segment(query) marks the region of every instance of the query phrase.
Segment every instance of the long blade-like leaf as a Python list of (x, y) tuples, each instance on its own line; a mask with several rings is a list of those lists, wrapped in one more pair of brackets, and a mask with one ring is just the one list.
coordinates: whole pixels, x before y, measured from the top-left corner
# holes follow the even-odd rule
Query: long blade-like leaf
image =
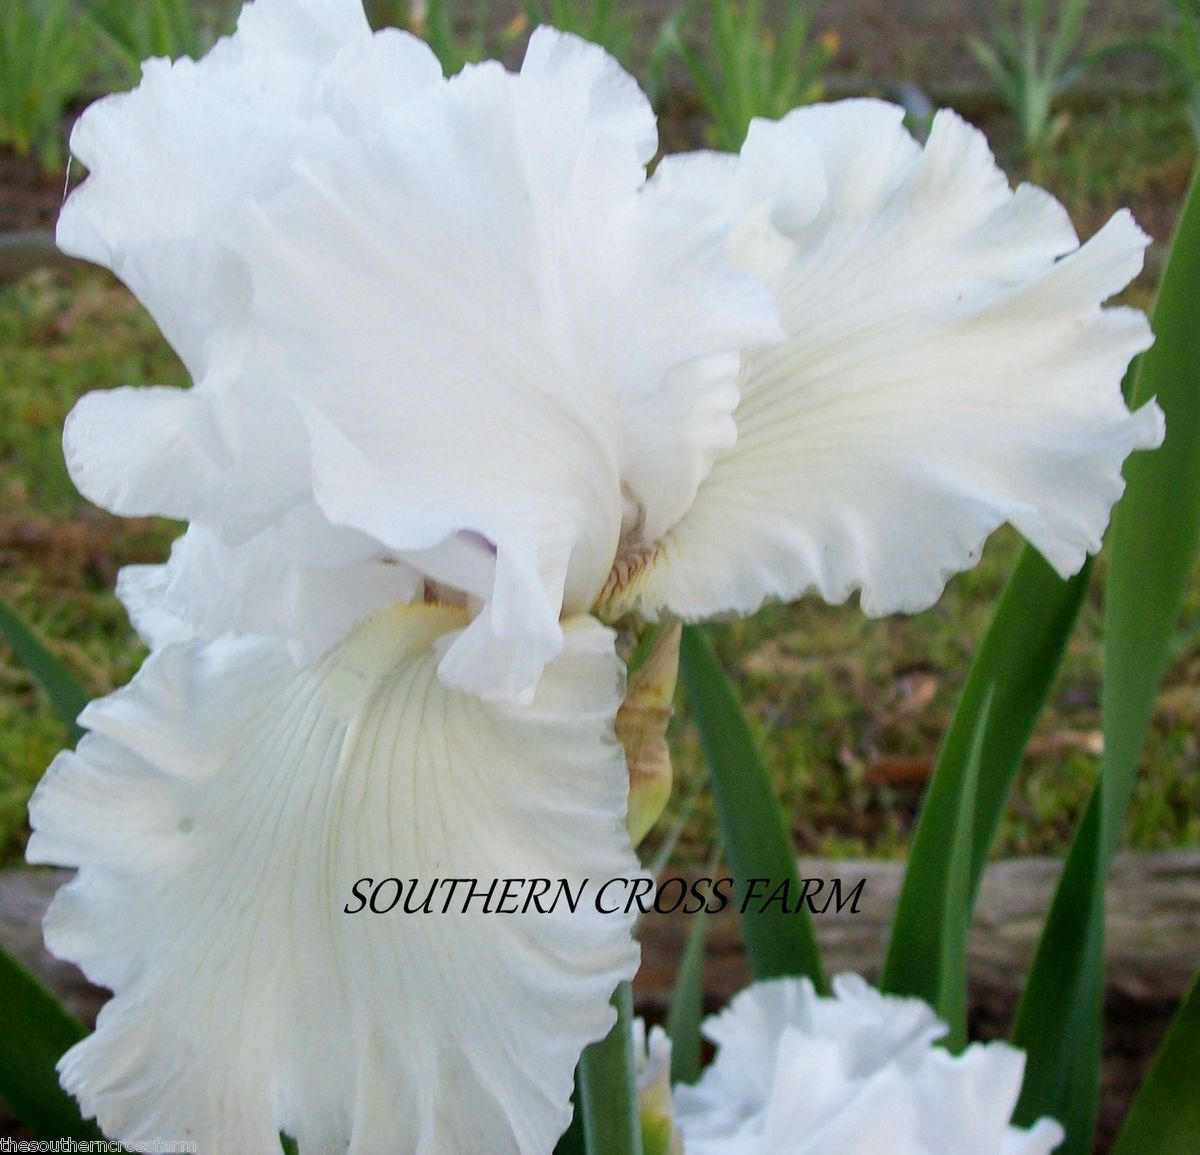
[(1149, 1151), (1157, 1155), (1193, 1155), (1200, 1150), (1200, 977), (1199, 973), (1180, 1007), (1157, 1054), (1150, 1072), (1139, 1090), (1112, 1151), (1112, 1155), (1143, 1155)]
[(671, 1064), (671, 1083), (694, 1083), (699, 1076), (701, 1063), (701, 1036), (700, 1027), (703, 1014), (703, 985), (707, 922), (707, 915), (701, 910), (693, 918), (685, 948), (676, 978), (668, 1015), (667, 1031), (672, 1043)]
[(0, 600), (0, 633), (6, 640), (16, 656), (36, 679), (75, 740), (84, 733), (76, 721), (88, 701), (88, 696), (80, 683), (35, 631), (16, 611)]
[(973, 905), (970, 873), (977, 791), (983, 742), (991, 712), (992, 694), (990, 689), (982, 708), (963, 779), (958, 812), (948, 839), (946, 890), (940, 913), (940, 982), (935, 1003), (940, 1016), (950, 1027), (947, 1044), (956, 1054), (967, 1045), (967, 943)]
[(573, 1113), (571, 1124), (559, 1139), (554, 1149), (553, 1155), (587, 1155), (583, 1127), (582, 1112), (580, 1106), (580, 1073), (577, 1067), (576, 1074), (576, 1083), (572, 1099)]
[(1028, 1053), (1022, 1095), (1015, 1114), (1017, 1122), (1030, 1123), (1044, 1114), (1060, 1120), (1068, 1134), (1061, 1155), (1090, 1155), (1099, 1093), (1104, 986), (1104, 872), (1098, 869), (1100, 854), (1100, 799), (1102, 787), (1098, 784), (1076, 831), (1035, 956), (1012, 1030), (1012, 1041)]
[(1154, 310), (1155, 345), (1140, 359), (1131, 399), (1136, 407), (1156, 397), (1166, 417), (1166, 441), (1157, 452), (1137, 454), (1126, 465), (1127, 491), (1114, 513), (1106, 587), (1104, 717), (1106, 787), (1103, 818), (1105, 852), (1111, 857), (1119, 844), (1126, 810), (1200, 539), (1200, 341), (1195, 340), (1196, 302), (1200, 297), (1200, 180), (1194, 180), (1177, 231)]
[(583, 1131), (588, 1155), (642, 1155), (641, 1123), (636, 1085), (636, 1070), (632, 1031), (633, 1011), (632, 992), (628, 983), (622, 983), (612, 999), (618, 1013), (618, 1020), (607, 1037), (585, 1049), (578, 1068), (578, 1082)]
[[(804, 905), (795, 852), (779, 805), (768, 780), (744, 714), (705, 634), (690, 626), (683, 631), (680, 668), (693, 718), (699, 729), (713, 787), (725, 850), (734, 879), (749, 966), (756, 979), (796, 975), (808, 975), (821, 991), (826, 987), (811, 917)], [(771, 895), (786, 896), (789, 910), (782, 901), (765, 902)], [(750, 895), (751, 880), (758, 881), (755, 898)]]
[(82, 1120), (74, 1100), (60, 1087), (55, 1066), (62, 1054), (85, 1035), (84, 1029), (38, 981), (7, 953), (0, 949), (0, 988), (4, 993), (0, 1005), (0, 1096), (20, 1121), (40, 1139), (72, 1138), (79, 1139), (98, 1139), (102, 1136), (95, 1126)]
[[(1105, 675), (1102, 708), (1105, 748), (1100, 778), (1072, 846), (1014, 1026), (1014, 1041), (1030, 1053), (1018, 1118), (1025, 1121), (1045, 1112), (1057, 1116), (1068, 1132), (1062, 1155), (1090, 1152), (1098, 1094), (1101, 1013), (1103, 1004), (1104, 886), (1112, 857), (1119, 846), (1125, 815), (1200, 535), (1200, 344), (1194, 338), (1194, 303), (1200, 296), (1200, 183), (1194, 180), (1178, 227), (1154, 312), (1155, 343), (1138, 364), (1131, 398), (1137, 405), (1156, 395), (1166, 417), (1167, 439), (1160, 451), (1136, 456), (1126, 465), (1127, 490), (1114, 515), (1106, 590)], [(1052, 1014), (1069, 1029), (1047, 1029), (1046, 1014)]]
[[(1026, 547), (1009, 581), (963, 687), (924, 798), (907, 865), (883, 973), (883, 989), (919, 997), (936, 1006), (941, 988), (941, 931), (950, 863), (945, 851), (961, 809), (975, 734), (981, 734), (970, 867), (968, 919), (976, 898), (988, 856), (1029, 739), (1053, 683), (1090, 580), (1091, 564), (1065, 583), (1033, 548)], [(989, 691), (993, 699), (986, 726), (979, 727)]]

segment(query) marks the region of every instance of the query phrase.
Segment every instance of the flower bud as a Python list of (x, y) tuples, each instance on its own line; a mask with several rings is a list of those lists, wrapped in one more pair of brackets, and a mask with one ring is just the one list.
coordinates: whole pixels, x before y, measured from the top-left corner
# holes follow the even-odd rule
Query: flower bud
[(659, 629), (649, 644), (649, 651), (630, 673), (626, 697), (615, 719), (616, 734), (625, 750), (630, 779), (627, 823), (633, 845), (638, 845), (659, 818), (670, 796), (672, 781), (672, 769), (666, 735), (672, 712), (679, 662), (681, 626), (677, 623)]

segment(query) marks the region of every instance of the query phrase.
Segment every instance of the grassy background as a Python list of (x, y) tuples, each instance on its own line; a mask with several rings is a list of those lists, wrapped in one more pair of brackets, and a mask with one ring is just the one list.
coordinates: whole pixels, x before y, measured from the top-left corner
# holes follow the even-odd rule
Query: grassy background
[[(899, 855), (903, 850), (923, 781), (967, 666), (1020, 545), (1015, 533), (996, 534), (977, 569), (955, 579), (939, 606), (917, 617), (868, 621), (854, 605), (830, 608), (810, 599), (791, 607), (768, 607), (752, 620), (715, 627), (718, 647), (741, 690), (801, 849), (820, 853)], [(104, 693), (129, 679), (143, 656), (111, 591), (117, 568), (133, 561), (161, 560), (179, 527), (163, 521), (112, 519), (77, 497), (65, 474), (59, 442), (63, 417), (83, 391), (132, 383), (186, 384), (182, 368), (137, 303), (106, 274), (85, 270), (71, 274), (38, 273), (0, 290), (0, 593), (33, 620), (94, 694)], [(1085, 236), (1120, 204), (1130, 204), (1147, 228), (1164, 239), (1194, 160), (1190, 138), (1170, 103), (1117, 104), (1077, 115), (1056, 152), (1042, 160), (1039, 178), (1068, 203)], [(1002, 855), (1059, 851), (1071, 831), (1097, 766), (1102, 565), (1029, 756), (997, 849)], [(1128, 842), (1139, 849), (1200, 844), (1200, 580), (1193, 583), (1132, 811)], [(59, 725), (29, 678), (0, 643), (0, 865), (14, 862), (23, 848), (27, 795), (63, 740)], [(693, 727), (682, 716), (675, 724), (678, 788), (671, 809), (678, 813), (702, 767)], [(681, 859), (707, 858), (713, 828), (710, 796), (700, 792), (680, 843)], [(986, 126), (1012, 172), (1016, 167), (1003, 119)], [(1137, 304), (1149, 304), (1150, 277), (1130, 294)]]

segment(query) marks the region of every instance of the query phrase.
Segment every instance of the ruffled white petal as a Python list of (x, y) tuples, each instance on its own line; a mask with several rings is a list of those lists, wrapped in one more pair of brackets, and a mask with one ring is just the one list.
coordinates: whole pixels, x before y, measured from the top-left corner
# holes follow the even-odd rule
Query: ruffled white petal
[(756, 984), (739, 994), (722, 1013), (706, 1021), (703, 1032), (719, 1049), (697, 1086), (675, 1088), (676, 1117), (689, 1155), (876, 1155), (885, 1150), (892, 1155), (1047, 1155), (1063, 1140), (1062, 1128), (1048, 1119), (1025, 1131), (1008, 1125), (1020, 1091), (1025, 1056), (1005, 1044), (973, 1045), (957, 1058), (933, 1044), (946, 1030), (923, 1001), (882, 996), (854, 974), (835, 978), (833, 997), (819, 998), (808, 980), (781, 979)]
[(158, 515), (184, 519), (195, 509), (197, 489), (210, 483), (215, 472), (214, 451), (204, 400), (191, 392), (167, 387), (125, 388), (83, 396), (68, 416), (63, 440), (66, 463), (74, 484), (88, 499), (121, 516)]
[(312, 496), (311, 457), (303, 422), (290, 401), (269, 395), (158, 387), (140, 388), (127, 387), (84, 396), (68, 416), (64, 432), (65, 463), (78, 489), (93, 502), (125, 517), (155, 514), (217, 525), (232, 544), (278, 525), (280, 518), (303, 508), (306, 518), (319, 515)]
[[(314, 121), (333, 111), (323, 91), (327, 74), (355, 77), (356, 88), (386, 68), (392, 89), (407, 95), (442, 75), (432, 52), (414, 37), (371, 37), (359, 0), (258, 0), (243, 12), (237, 36), (223, 41), (201, 61), (148, 60), (139, 89), (96, 102), (83, 115), (72, 133), (71, 148), (92, 175), (66, 202), (58, 224), (58, 242), (65, 251), (113, 269), (143, 301), (196, 378), (201, 379), (222, 351), (231, 352), (244, 337), (243, 310), (251, 290), (242, 265), (230, 248), (229, 230), (245, 201), (277, 187), (298, 139)], [(361, 93), (357, 104), (367, 108), (370, 94)]]
[[(507, 694), (531, 682), (558, 645), (558, 616), (590, 607), (608, 572), (630, 512), (644, 526), (664, 528), (683, 514), (717, 450), (731, 442), (738, 335), (770, 336), (774, 316), (766, 297), (736, 275), (725, 254), (725, 230), (717, 220), (702, 220), (675, 182), (641, 188), (652, 120), (644, 99), (611, 60), (594, 48), (544, 31), (533, 38), (528, 67), (517, 78), (483, 65), (392, 111), (377, 138), (339, 140), (255, 216), (244, 241), (255, 280), (255, 343), (245, 371), (257, 381), (278, 382), (300, 398), (313, 450), (315, 495), (330, 521), (358, 528), (410, 557), (466, 530), (495, 547), (496, 569), (488, 607), (442, 670), (455, 684), (479, 692)], [(498, 685), (493, 665), (510, 672)]]
[(785, 159), (803, 136), (822, 162), (828, 194), (818, 215), (775, 213), (775, 242), (760, 228), (744, 237), (739, 256), (778, 294), (789, 336), (782, 345), (746, 357), (741, 376), (737, 445), (717, 461), (691, 508), (620, 594), (625, 604), (654, 612), (666, 607), (685, 617), (754, 609), (768, 597), (790, 600), (810, 590), (835, 603), (859, 588), (868, 614), (918, 610), (934, 602), (950, 575), (973, 564), (987, 535), (1005, 521), (1014, 524), (1064, 576), (1098, 548), (1111, 506), (1122, 491), (1121, 464), (1132, 449), (1157, 446), (1163, 435), (1162, 415), (1153, 403), (1130, 415), (1119, 388), (1128, 362), (1152, 340), (1144, 316), (1130, 309), (1100, 307), (1139, 272), (1146, 239), (1124, 212), (1080, 248), (1062, 207), (1042, 191), (1027, 185), (1012, 193), (979, 134), (949, 112), (939, 115), (924, 151), (903, 131), (901, 110), (874, 102), (856, 101), (795, 111), (779, 124), (756, 124), (754, 171), (767, 171), (771, 146)]
[(169, 584), (168, 567), (163, 565), (132, 565), (121, 568), (117, 577), (116, 592), (126, 611), (137, 635), (150, 649), (156, 650), (175, 643), (191, 641), (195, 632), (180, 616), (171, 610), (168, 598)]
[[(193, 395), (119, 393), (85, 399), (66, 432), (71, 474), (88, 497), (119, 512), (156, 510), (200, 522), (233, 547), (298, 515), (370, 537), (377, 553), (405, 559), (434, 581), (452, 586), (466, 563), (481, 610), (442, 669), (453, 684), (497, 698), (525, 695), (562, 644), (559, 615), (589, 610), (622, 542), (659, 535), (683, 515), (716, 457), (733, 443), (738, 352), (778, 336), (775, 302), (730, 256), (728, 212), (719, 212), (698, 168), (645, 179), (657, 143), (653, 113), (632, 79), (601, 49), (545, 29), (535, 32), (520, 75), (486, 63), (446, 82), (408, 38), (370, 36), (345, 4), (315, 20), (279, 0), (262, 0), (201, 64), (153, 65), (138, 92), (95, 106), (79, 131), (79, 153), (93, 171), (64, 214), (59, 237), (70, 250), (111, 265), (143, 297), (198, 379)], [(187, 613), (193, 621), (254, 619), (248, 602), (215, 612), (200, 604)], [(281, 91), (243, 115), (277, 76)], [(148, 419), (134, 438), (121, 431), (137, 415)], [(278, 617), (256, 623), (260, 632), (280, 632)], [(176, 186), (198, 170), (196, 189)], [(461, 541), (484, 543), (464, 558)], [(205, 594), (237, 600), (237, 589)]]
[(270, 633), (285, 639), (297, 665), (307, 664), (322, 655), (368, 615), (396, 603), (422, 600), (424, 581), (418, 572), (359, 532), (329, 525), (317, 510), (306, 507), (284, 516), (279, 525), (234, 545), (197, 522), (175, 543), (165, 570), (165, 607), (199, 636), (213, 638), (228, 633)]
[(302, 1150), (362, 1155), (548, 1152), (569, 1119), (572, 1070), (582, 1047), (608, 1030), (611, 990), (637, 967), (629, 917), (599, 915), (587, 901), (541, 914), (470, 913), (344, 914), (356, 879), (564, 879), (620, 877), (638, 870), (623, 824), (627, 776), (611, 729), (622, 686), (610, 633), (586, 618), (567, 623), (565, 651), (549, 668), (529, 708), (489, 705), (444, 688), (435, 677), (437, 650), (465, 620), (460, 610), (404, 606), (371, 619), (317, 668), (297, 673), (280, 643), (258, 638), (172, 645), (154, 654), (130, 686), (90, 706), (82, 720), (92, 733), (55, 763), (33, 801), (29, 859), (79, 867), (78, 877), (57, 897), (46, 924), (49, 946), (115, 992), (93, 1035), (66, 1054), (59, 1068), (65, 1085), (114, 1138), (191, 1138), (205, 1152), (277, 1152), (280, 1127), (297, 1138)]

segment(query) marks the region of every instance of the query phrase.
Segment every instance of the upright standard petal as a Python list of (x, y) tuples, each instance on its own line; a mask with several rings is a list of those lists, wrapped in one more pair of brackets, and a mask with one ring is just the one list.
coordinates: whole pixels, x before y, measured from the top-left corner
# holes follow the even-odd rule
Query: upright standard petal
[(856, 975), (835, 977), (833, 997), (819, 997), (808, 980), (783, 979), (757, 983), (738, 994), (724, 1011), (706, 1021), (703, 1031), (719, 1050), (697, 1085), (675, 1088), (676, 1115), (688, 1155), (873, 1155), (885, 1150), (895, 1155), (1048, 1155), (1064, 1138), (1060, 1126), (1042, 1119), (1029, 1131), (1008, 1126), (1023, 1079), (1024, 1054), (1004, 1044), (973, 1045), (957, 1057), (933, 1045), (947, 1030), (923, 1001), (881, 995)]
[(293, 1134), (304, 1151), (365, 1155), (548, 1152), (569, 1120), (572, 1072), (581, 1049), (611, 1026), (610, 993), (637, 968), (629, 916), (599, 914), (585, 898), (573, 913), (560, 888), (638, 871), (624, 828), (625, 770), (612, 730), (622, 680), (610, 633), (588, 618), (566, 623), (566, 644), (527, 708), (490, 705), (442, 687), (436, 676), (437, 651), (465, 621), (461, 610), (405, 606), (371, 618), (317, 668), (297, 674), (280, 643), (253, 637), (171, 645), (152, 655), (130, 686), (90, 706), (81, 721), (91, 730), (76, 752), (59, 756), (33, 801), (29, 860), (75, 866), (80, 873), (56, 898), (46, 925), (49, 946), (115, 993), (92, 1034), (59, 1064), (64, 1084), (111, 1137), (134, 1141), (165, 1135), (195, 1140), (203, 1152), (278, 1152), (278, 1130)]
[(342, 121), (357, 121), (375, 100), (374, 76), (389, 75), (389, 95), (399, 99), (442, 77), (435, 55), (418, 39), (394, 32), (372, 38), (360, 0), (258, 0), (244, 8), (236, 36), (223, 40), (202, 60), (147, 60), (139, 88), (92, 103), (74, 127), (70, 149), (91, 175), (68, 199), (58, 222), (57, 240), (66, 252), (111, 268), (144, 303), (197, 381), (213, 370), (222, 353), (232, 355), (244, 337), (244, 310), (250, 291), (244, 268), (230, 244), (230, 230), (248, 201), (278, 186), (298, 141), (316, 120), (339, 114)]
[[(448, 683), (501, 699), (526, 695), (562, 644), (559, 616), (590, 610), (624, 538), (663, 532), (683, 515), (716, 457), (733, 443), (739, 351), (777, 337), (777, 310), (769, 293), (731, 258), (728, 216), (715, 211), (698, 170), (647, 181), (645, 166), (657, 147), (653, 112), (633, 80), (601, 49), (544, 28), (535, 33), (519, 75), (485, 63), (446, 82), (407, 39), (372, 37), (342, 3), (327, 20), (306, 22), (296, 4), (265, 0), (245, 12), (237, 34), (199, 64), (155, 65), (138, 91), (90, 110), (76, 144), (94, 173), (69, 202), (59, 237), (73, 251), (110, 265), (144, 297), (198, 380), (191, 393), (131, 390), (85, 399), (72, 416), (65, 439), (72, 475), (86, 496), (118, 512), (161, 512), (198, 522), (232, 547), (276, 532), (284, 518), (314, 527), (309, 556), (330, 546), (327, 530), (350, 531), (373, 543), (362, 565), (405, 563), (472, 598), (477, 614), (441, 667)], [(253, 589), (235, 582), (203, 596), (237, 605), (181, 607), (204, 635), (216, 619), (295, 640), (303, 624), (262, 613)], [(200, 191), (161, 196), (145, 229), (133, 216), (158, 165), (203, 172)], [(281, 92), (245, 118), (242, 109), (279, 74)]]
[(725, 227), (676, 183), (643, 187), (654, 122), (644, 98), (613, 61), (596, 48), (542, 29), (519, 76), (481, 65), (389, 111), (377, 134), (329, 141), (318, 163), (308, 156), (286, 189), (260, 206), (243, 239), (255, 286), (253, 347), (244, 373), (296, 397), (312, 439), (315, 499), (332, 522), (356, 527), (446, 581), (433, 562), (438, 545), (465, 531), (492, 543), (495, 569), (480, 613), (442, 669), (459, 687), (506, 696), (529, 686), (559, 644), (558, 617), (590, 608), (609, 571), (622, 533), (630, 522), (672, 523), (687, 508), (713, 456), (733, 438), (734, 360), (740, 339), (767, 340), (775, 330), (770, 298), (728, 260)]
[(1138, 274), (1146, 239), (1124, 212), (1081, 248), (1060, 204), (1028, 184), (1012, 192), (979, 133), (950, 113), (941, 113), (923, 150), (905, 133), (901, 110), (875, 102), (855, 101), (798, 110), (778, 124), (757, 123), (744, 180), (771, 188), (771, 149), (785, 159), (805, 137), (824, 168), (827, 197), (815, 217), (775, 212), (776, 243), (765, 243), (761, 230), (742, 239), (740, 258), (776, 292), (788, 340), (743, 361), (735, 447), (717, 461), (686, 516), (607, 590), (613, 608), (670, 609), (688, 619), (728, 610), (750, 612), (767, 598), (791, 599), (811, 590), (836, 603), (858, 588), (868, 614), (920, 610), (935, 601), (950, 575), (975, 563), (986, 535), (1006, 521), (1016, 526), (1062, 575), (1071, 574), (1100, 543), (1110, 509), (1122, 490), (1121, 465), (1131, 450), (1158, 445), (1163, 433), (1161, 413), (1153, 403), (1130, 415), (1119, 388), (1129, 361), (1152, 340), (1142, 313), (1100, 305)]

